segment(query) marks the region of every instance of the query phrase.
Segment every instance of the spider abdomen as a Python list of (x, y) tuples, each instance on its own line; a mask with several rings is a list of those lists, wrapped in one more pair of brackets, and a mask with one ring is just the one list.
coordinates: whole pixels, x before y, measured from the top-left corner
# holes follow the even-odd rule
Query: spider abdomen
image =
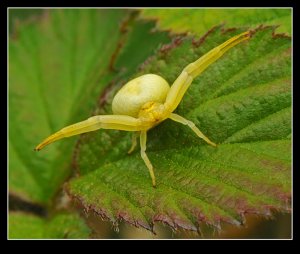
[(123, 86), (118, 92), (115, 96), (112, 103), (112, 109), (114, 114), (122, 115), (126, 115), (134, 117), (138, 117), (140, 111), (143, 105), (149, 102), (153, 102), (164, 103), (167, 95), (169, 91), (170, 87), (166, 80), (159, 76), (154, 74), (145, 74), (130, 81)]

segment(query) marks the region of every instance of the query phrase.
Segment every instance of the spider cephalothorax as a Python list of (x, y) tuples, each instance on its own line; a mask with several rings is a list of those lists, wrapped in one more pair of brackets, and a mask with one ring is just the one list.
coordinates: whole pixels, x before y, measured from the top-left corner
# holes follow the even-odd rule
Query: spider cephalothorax
[(153, 167), (146, 154), (146, 147), (147, 131), (168, 118), (180, 123), (188, 126), (201, 138), (211, 145), (216, 146), (216, 144), (211, 141), (196, 127), (194, 123), (172, 112), (176, 109), (193, 80), (211, 64), (221, 57), (227, 50), (250, 37), (250, 32), (244, 32), (228, 40), (207, 53), (194, 62), (186, 66), (178, 77), (170, 87), (166, 80), (159, 76), (154, 74), (145, 74), (130, 81), (124, 85), (114, 97), (112, 104), (113, 115), (100, 115), (91, 117), (86, 120), (66, 127), (55, 133), (47, 138), (34, 149), (39, 150), (51, 143), (62, 138), (71, 136), (100, 129), (114, 129), (134, 132), (132, 146), (128, 152), (132, 152), (137, 144), (136, 139), (138, 132), (140, 136), (141, 156), (149, 170), (152, 180), (153, 187), (156, 184)]

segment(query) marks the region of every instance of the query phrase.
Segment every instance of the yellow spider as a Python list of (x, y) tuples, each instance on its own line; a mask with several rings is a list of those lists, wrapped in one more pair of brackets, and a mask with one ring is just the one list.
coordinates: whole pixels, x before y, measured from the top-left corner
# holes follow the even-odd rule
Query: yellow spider
[[(188, 126), (195, 132), (197, 136), (203, 139), (212, 146), (217, 146), (211, 141), (196, 127), (194, 123), (173, 112), (179, 104), (194, 78), (204, 71), (207, 67), (218, 59), (229, 49), (250, 37), (250, 32), (248, 31), (231, 38), (222, 44), (216, 47), (201, 57), (196, 61), (186, 66), (170, 88), (166, 80), (159, 76), (154, 74), (145, 74), (130, 81), (121, 88), (114, 98), (112, 104), (113, 115), (99, 115), (91, 117), (86, 120), (66, 127), (55, 133), (47, 138), (34, 149), (39, 150), (45, 146), (53, 142), (63, 138), (100, 129), (112, 129), (136, 132), (140, 134), (140, 138), (141, 156), (149, 170), (153, 186), (156, 186), (155, 176), (152, 165), (146, 154), (146, 147), (147, 131), (168, 118), (180, 123)], [(137, 136), (134, 132), (132, 146), (128, 152), (131, 153), (137, 144), (136, 140)]]

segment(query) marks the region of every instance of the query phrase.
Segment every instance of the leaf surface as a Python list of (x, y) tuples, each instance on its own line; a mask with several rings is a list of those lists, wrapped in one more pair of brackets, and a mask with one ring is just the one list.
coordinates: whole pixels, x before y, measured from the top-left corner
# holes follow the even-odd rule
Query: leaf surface
[[(291, 133), (291, 41), (289, 37), (274, 35), (274, 27), (257, 28), (250, 40), (233, 48), (193, 81), (176, 112), (195, 123), (210, 139), (219, 144), (217, 149), (208, 145), (185, 126), (167, 120), (148, 132), (147, 153), (154, 167), (157, 181), (157, 189), (152, 188), (150, 176), (138, 150), (133, 155), (127, 155), (131, 140), (129, 133), (111, 130), (102, 130), (82, 135), (74, 155), (74, 161), (80, 176), (70, 181), (66, 189), (70, 196), (103, 218), (108, 218), (116, 224), (121, 219), (136, 226), (152, 230), (154, 222), (159, 221), (167, 224), (175, 229), (200, 230), (201, 222), (219, 228), (222, 221), (238, 225), (243, 224), (245, 214), (252, 213), (268, 216), (274, 211), (290, 211), (291, 161), (290, 137)], [(143, 65), (141, 71), (133, 77), (146, 73), (155, 73), (162, 76), (171, 84), (186, 65), (241, 31), (238, 30), (223, 32), (218, 27), (199, 39), (188, 37), (175, 38), (171, 44), (165, 45)], [(110, 99), (101, 113), (110, 113)]]
[(250, 26), (254, 28), (262, 24), (267, 25), (274, 25), (279, 26), (276, 30), (277, 33), (284, 33), (291, 34), (291, 9), (287, 8), (259, 8), (238, 8), (234, 9), (226, 8), (214, 9), (204, 8), (182, 9), (145, 9), (141, 10), (141, 17), (147, 19), (153, 19), (158, 21), (157, 28), (159, 29), (168, 30), (173, 33), (180, 33), (191, 32), (197, 35), (203, 35), (208, 30), (217, 25), (224, 24), (225, 28), (246, 27)]
[(33, 215), (20, 212), (11, 212), (9, 215), (9, 238), (12, 239), (60, 239), (64, 238), (73, 239), (78, 239), (89, 238), (90, 230), (84, 222), (78, 215), (69, 213), (59, 214), (55, 216), (49, 220)]

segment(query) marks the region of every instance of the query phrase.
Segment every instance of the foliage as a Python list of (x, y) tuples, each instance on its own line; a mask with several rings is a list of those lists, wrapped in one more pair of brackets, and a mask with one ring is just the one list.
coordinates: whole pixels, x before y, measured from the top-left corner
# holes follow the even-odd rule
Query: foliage
[(65, 213), (66, 214), (60, 214), (56, 216), (50, 220), (44, 219), (31, 214), (27, 214), (19, 212), (11, 212), (9, 216), (9, 238), (14, 239), (49, 239), (53, 238), (57, 239), (64, 238), (88, 238), (91, 231), (81, 219), (78, 215)]
[[(122, 219), (136, 226), (153, 230), (153, 223), (160, 220), (175, 229), (180, 228), (199, 231), (203, 222), (219, 229), (221, 221), (238, 225), (244, 222), (244, 214), (253, 213), (269, 216), (272, 211), (290, 211), (291, 115), (291, 41), (288, 36), (276, 35), (277, 31), (290, 33), (290, 10), (213, 10), (143, 10), (137, 19), (136, 11), (117, 9), (54, 9), (45, 11), (30, 20), (22, 20), (11, 33), (9, 43), (9, 192), (24, 200), (44, 206), (49, 211), (55, 210), (57, 194), (65, 183), (67, 193), (86, 208), (92, 210), (102, 217), (110, 219), (115, 225)], [(150, 178), (138, 151), (131, 155), (127, 155), (131, 140), (129, 133), (110, 130), (103, 130), (68, 139), (55, 143), (39, 153), (34, 153), (33, 148), (44, 138), (65, 126), (85, 119), (94, 114), (111, 114), (111, 101), (118, 88), (132, 78), (145, 73), (155, 73), (162, 76), (171, 84), (185, 66), (232, 36), (249, 28), (255, 31), (251, 40), (233, 48), (194, 81), (177, 110), (179, 114), (193, 121), (210, 139), (219, 144), (217, 148), (210, 147), (197, 137), (186, 127), (167, 120), (149, 132), (147, 152), (154, 166), (158, 184), (157, 190), (152, 188)], [(9, 238), (85, 238), (91, 233), (77, 213), (56, 213), (50, 218), (43, 218), (28, 214), (12, 212), (9, 217)], [(75, 167), (78, 177), (67, 181), (71, 173), (71, 164)], [(154, 23), (143, 19), (157, 19), (156, 28)], [(179, 37), (173, 34), (190, 32)], [(172, 36), (172, 42), (168, 33), (160, 30), (168, 30)], [(262, 24), (282, 26), (257, 26)], [(226, 20), (225, 27), (218, 27)]]
[(190, 32), (199, 35), (203, 35), (208, 30), (215, 26), (223, 24), (228, 29), (238, 27), (250, 27), (254, 28), (262, 24), (279, 26), (276, 30), (277, 33), (284, 33), (291, 34), (291, 8), (267, 8), (263, 9), (247, 8), (242, 9), (238, 8), (234, 9), (235, 8), (217, 8), (213, 9), (207, 8), (203, 8), (199, 9), (195, 8), (190, 9), (186, 8), (184, 9), (143, 9), (140, 16), (144, 19), (151, 19), (157, 21), (157, 28), (160, 29), (167, 30), (173, 33), (181, 33)]
[[(273, 28), (263, 28), (256, 31), (250, 41), (235, 47), (194, 81), (178, 109), (179, 114), (195, 122), (206, 135), (219, 144), (217, 148), (210, 147), (203, 141), (196, 137), (190, 129), (168, 120), (149, 132), (148, 155), (154, 166), (158, 184), (157, 189), (153, 189), (147, 169), (142, 160), (138, 151), (132, 156), (125, 155), (130, 146), (130, 134), (117, 131), (106, 130), (84, 134), (77, 147), (75, 161), (80, 174), (79, 178), (71, 181), (68, 191), (70, 195), (79, 200), (87, 208), (115, 222), (123, 219), (136, 226), (141, 226), (151, 230), (154, 221), (161, 221), (176, 229), (180, 227), (191, 230), (197, 230), (200, 222), (219, 227), (220, 222), (224, 221), (236, 224), (241, 224), (246, 213), (269, 215), (272, 210), (288, 211), (290, 192), (290, 142), (291, 124), (290, 38), (272, 36)], [(184, 67), (193, 60), (240, 31), (221, 32), (219, 28), (211, 31), (205, 38), (198, 41), (188, 37), (184, 37), (161, 49), (159, 53), (144, 65), (141, 73), (157, 73), (172, 83)]]

